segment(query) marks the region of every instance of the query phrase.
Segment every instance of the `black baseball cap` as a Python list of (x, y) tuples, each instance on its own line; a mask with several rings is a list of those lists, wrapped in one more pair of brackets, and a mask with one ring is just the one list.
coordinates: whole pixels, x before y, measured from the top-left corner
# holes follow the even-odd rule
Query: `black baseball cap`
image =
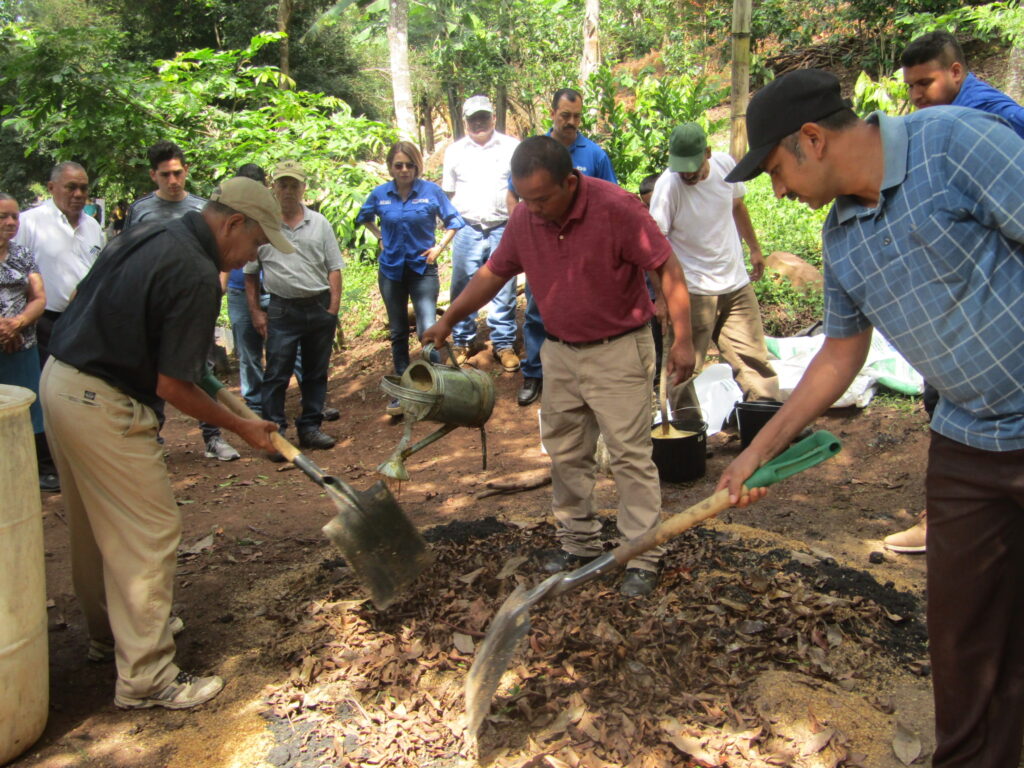
[(729, 182), (747, 181), (762, 173), (761, 163), (782, 139), (800, 129), (803, 124), (817, 121), (851, 106), (841, 97), (839, 81), (832, 73), (816, 69), (804, 69), (787, 73), (768, 84), (751, 98), (746, 114), (748, 138), (750, 150), (724, 179)]

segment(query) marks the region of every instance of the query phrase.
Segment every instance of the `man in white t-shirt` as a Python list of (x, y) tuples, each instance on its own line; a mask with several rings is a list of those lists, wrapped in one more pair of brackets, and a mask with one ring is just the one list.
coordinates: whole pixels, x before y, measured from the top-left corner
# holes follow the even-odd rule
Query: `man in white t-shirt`
[[(769, 363), (759, 308), (744, 262), (741, 238), (748, 246), (754, 281), (760, 279), (765, 269), (764, 259), (744, 201), (745, 185), (727, 183), (724, 178), (736, 164), (728, 154), (710, 151), (704, 129), (692, 122), (674, 128), (669, 145), (669, 167), (656, 182), (649, 211), (670, 243), (683, 268), (691, 301), (690, 312), (696, 362), (693, 375), (700, 373), (710, 341), (715, 343), (747, 400), (779, 399), (778, 379)], [(673, 411), (699, 406), (692, 378), (670, 390)]]

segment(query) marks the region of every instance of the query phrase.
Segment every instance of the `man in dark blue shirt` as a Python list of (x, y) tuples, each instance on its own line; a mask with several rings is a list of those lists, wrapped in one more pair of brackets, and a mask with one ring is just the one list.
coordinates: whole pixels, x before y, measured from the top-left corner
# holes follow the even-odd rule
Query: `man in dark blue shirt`
[(977, 109), (997, 115), (1007, 121), (1016, 133), (1024, 139), (1024, 108), (1007, 95), (984, 82), (968, 71), (964, 54), (955, 37), (945, 30), (937, 30), (913, 40), (907, 47), (901, 57), (904, 79), (909, 87), (911, 102), (919, 109), (935, 106), (950, 105)]
[[(548, 134), (566, 147), (570, 153), (574, 169), (582, 174), (618, 184), (609, 156), (602, 148), (579, 132), (583, 109), (582, 95), (576, 90), (567, 88), (556, 91), (553, 96), (551, 113), (552, 127)], [(520, 406), (525, 406), (535, 401), (541, 393), (543, 376), (540, 354), (540, 349), (546, 338), (544, 325), (528, 283), (525, 290), (527, 302), (523, 331), (525, 358), (522, 363), (523, 385), (518, 394), (517, 401)], [(508, 206), (510, 216), (517, 200), (510, 177)]]

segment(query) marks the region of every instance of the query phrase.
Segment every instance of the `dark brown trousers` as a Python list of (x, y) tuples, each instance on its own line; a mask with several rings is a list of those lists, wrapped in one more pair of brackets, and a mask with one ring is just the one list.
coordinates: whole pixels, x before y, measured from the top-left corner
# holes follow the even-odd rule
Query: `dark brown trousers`
[(1024, 450), (997, 452), (974, 449), (932, 432), (927, 477), (927, 546), (928, 626), (935, 702), (937, 748), (932, 764), (936, 768), (1017, 768), (1024, 737)]

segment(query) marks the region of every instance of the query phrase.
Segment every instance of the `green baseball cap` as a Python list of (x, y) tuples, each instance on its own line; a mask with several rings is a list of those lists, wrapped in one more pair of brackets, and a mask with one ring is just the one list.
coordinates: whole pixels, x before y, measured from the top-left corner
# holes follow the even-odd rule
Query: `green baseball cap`
[(672, 132), (669, 143), (669, 169), (673, 172), (692, 173), (698, 171), (706, 160), (707, 138), (704, 130), (698, 123), (690, 122), (676, 127)]

